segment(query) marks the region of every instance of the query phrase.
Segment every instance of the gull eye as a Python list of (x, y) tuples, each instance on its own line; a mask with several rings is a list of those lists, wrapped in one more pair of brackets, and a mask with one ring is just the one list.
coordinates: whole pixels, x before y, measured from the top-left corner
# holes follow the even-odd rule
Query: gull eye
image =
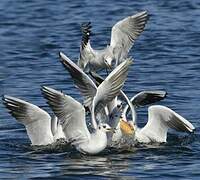
[(121, 104), (119, 104), (118, 103), (117, 108), (120, 108), (121, 106)]
[(106, 127), (106, 125), (103, 125), (104, 130)]

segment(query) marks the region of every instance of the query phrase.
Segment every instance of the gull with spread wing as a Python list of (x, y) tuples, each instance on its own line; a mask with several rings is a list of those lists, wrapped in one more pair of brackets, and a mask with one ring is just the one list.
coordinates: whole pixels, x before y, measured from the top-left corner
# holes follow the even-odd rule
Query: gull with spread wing
[[(89, 107), (89, 108), (91, 112), (92, 103), (93, 99), (95, 96), (97, 92), (97, 87), (96, 85), (90, 77), (72, 61), (64, 54), (61, 52), (59, 53), (60, 57), (60, 60), (63, 65), (69, 72), (76, 86), (80, 91), (84, 98), (84, 106)], [(116, 66), (116, 70), (111, 72), (111, 74), (105, 79), (105, 83), (103, 80), (103, 84), (105, 84), (110, 81), (107, 80), (111, 77), (113, 78), (113, 84), (111, 84), (107, 83), (106, 87), (107, 86), (110, 86), (117, 87), (118, 85), (127, 75), (125, 72), (125, 69), (122, 69), (120, 68), (121, 64), (117, 67)], [(106, 102), (108, 109), (106, 107), (106, 112), (110, 115), (115, 107), (117, 107), (119, 103), (118, 102), (115, 98), (110, 101), (109, 97)], [(105, 86), (102, 86), (103, 88), (101, 88), (101, 94), (105, 93), (104, 92), (104, 89), (103, 89)], [(124, 60), (129, 62), (129, 64), (131, 63), (131, 59), (126, 59), (128, 60)], [(119, 82), (117, 82), (118, 80), (119, 78)]]
[[(129, 109), (131, 112), (132, 117), (131, 117), (133, 120), (137, 118), (137, 115), (136, 108), (151, 104), (159, 101), (164, 99), (166, 97), (167, 93), (166, 91), (160, 91), (156, 90), (152, 91), (142, 91), (133, 96), (130, 100), (122, 90), (120, 90), (120, 94), (119, 96), (125, 100), (127, 105), (124, 107), (123, 112), (124, 113), (114, 111), (115, 114), (112, 119), (111, 117), (108, 123), (112, 127), (116, 127), (115, 133), (113, 134), (112, 139), (111, 141), (115, 142), (119, 142), (122, 139), (123, 135), (132, 135), (134, 131), (133, 126), (135, 126), (135, 121), (127, 121), (126, 118), (126, 114), (128, 114)], [(97, 86), (101, 84), (104, 80), (101, 76), (94, 72), (90, 72), (90, 74), (95, 80), (95, 84), (96, 82)]]
[[(172, 110), (164, 106), (158, 105), (151, 106), (148, 111), (149, 115), (148, 121), (146, 125), (142, 129), (138, 128), (136, 122), (137, 116), (136, 109), (139, 107), (151, 104), (161, 100), (165, 98), (167, 94), (165, 91), (142, 91), (134, 96), (130, 99), (130, 103), (125, 106), (122, 113), (121, 117), (115, 132), (112, 137), (112, 141), (119, 142), (123, 135), (133, 135), (134, 139), (138, 141), (143, 143), (156, 142), (166, 142), (167, 138), (167, 133), (169, 128), (176, 129), (174, 130), (185, 132), (193, 132), (195, 128), (191, 123), (178, 114)], [(103, 80), (103, 78), (92, 71), (91, 76), (100, 84)], [(126, 117), (129, 110), (130, 109), (132, 117), (128, 121)], [(129, 101), (128, 97), (123, 93), (122, 89), (120, 92), (125, 99)]]
[[(122, 119), (128, 122), (131, 128), (131, 130), (130, 134), (133, 134), (133, 138), (138, 142), (143, 143), (160, 142), (158, 143), (166, 142), (167, 140), (167, 133), (170, 128), (178, 131), (183, 132), (192, 133), (195, 129), (195, 128), (190, 122), (174, 111), (169, 108), (165, 106), (159, 105), (153, 105), (148, 108), (148, 120), (146, 125), (142, 128), (141, 129), (137, 127), (136, 123), (136, 119), (128, 120), (126, 120), (126, 117), (128, 106), (124, 108)], [(136, 108), (135, 105), (134, 108)]]
[(95, 112), (98, 108), (97, 107), (99, 106), (103, 108), (107, 103), (117, 96), (124, 83), (127, 76), (128, 68), (131, 63), (131, 60), (126, 60), (114, 69), (104, 81), (96, 90), (96, 93), (92, 101), (91, 118), (94, 131), (93, 133), (90, 133), (86, 125), (85, 114), (85, 110), (83, 106), (78, 102), (69, 96), (66, 95), (61, 92), (55, 90), (47, 87), (43, 87), (42, 90), (44, 96), (55, 114), (61, 121), (63, 129), (66, 139), (74, 145), (79, 152), (90, 154), (96, 154), (104, 150), (107, 145), (107, 139), (106, 132), (111, 130), (110, 126), (107, 124), (99, 122), (98, 125), (95, 116)]
[(146, 23), (148, 19), (148, 16), (147, 11), (144, 11), (125, 18), (116, 23), (112, 28), (111, 35), (110, 45), (108, 45), (105, 49), (101, 50), (95, 50), (91, 47), (90, 43), (91, 27), (91, 23), (87, 23), (83, 25), (82, 26), (82, 40), (80, 48), (80, 55), (78, 63), (79, 67), (85, 71), (97, 71), (102, 69), (109, 68), (110, 69), (112, 65), (112, 61), (115, 60), (116, 62), (115, 67), (121, 63), (127, 56), (129, 51), (138, 37), (143, 31)]
[(61, 120), (62, 127), (67, 141), (73, 145), (74, 145), (76, 149), (82, 153), (87, 154), (96, 154), (100, 152), (106, 148), (107, 144), (107, 137), (106, 132), (111, 131), (111, 127), (107, 124), (101, 123), (100, 122), (93, 133), (90, 133), (87, 127), (86, 122), (85, 108), (77, 101), (71, 97), (61, 92), (45, 86), (41, 88), (44, 96), (48, 101), (48, 103), (57, 117)]
[(62, 126), (60, 125), (60, 121), (59, 121), (56, 116), (52, 117), (45, 111), (37, 106), (23, 100), (13, 97), (4, 94), (3, 98), (3, 102), (8, 109), (10, 114), (14, 117), (16, 118), (16, 120), (25, 126), (27, 133), (32, 145), (46, 145), (54, 143), (57, 139), (64, 138), (65, 140), (65, 136), (62, 130)]

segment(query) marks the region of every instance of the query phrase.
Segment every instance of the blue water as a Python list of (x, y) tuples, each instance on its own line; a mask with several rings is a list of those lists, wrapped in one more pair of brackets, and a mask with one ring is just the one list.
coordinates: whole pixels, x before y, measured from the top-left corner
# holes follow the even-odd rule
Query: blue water
[[(92, 179), (97, 178), (108, 179), (112, 178), (127, 179), (200, 179), (200, 173), (200, 117), (199, 113), (200, 109), (200, 54), (200, 4), (197, 0), (167, 1), (135, 1), (129, 0), (117, 1), (100, 0), (102, 1), (80, 0), (75, 1), (69, 0), (52, 1), (28, 0), (0, 0), (0, 95), (7, 94), (21, 98), (40, 106), (50, 112), (40, 92), (40, 85), (47, 85), (63, 91), (80, 101), (82, 100), (78, 91), (74, 86), (70, 77), (58, 60), (58, 52), (62, 51), (75, 61), (78, 57), (80, 40), (81, 36), (79, 25), (83, 22), (91, 21), (93, 25), (92, 45), (96, 48), (104, 47), (110, 41), (110, 31), (113, 24), (123, 18), (142, 10), (148, 10), (150, 18), (144, 32), (136, 42), (134, 47), (129, 54), (134, 57), (135, 61), (130, 70), (124, 89), (129, 97), (142, 90), (162, 89), (168, 91), (168, 97), (163, 101), (159, 103), (168, 106), (192, 122), (197, 129), (193, 135), (181, 134), (174, 132), (170, 132), (167, 143), (159, 146), (153, 145), (137, 147), (124, 151), (109, 150), (97, 156), (85, 156), (65, 149), (36, 150), (31, 147), (24, 127), (16, 122), (8, 113), (0, 100), (0, 179), (73, 179), (87, 178)], [(143, 127), (147, 118), (147, 108), (139, 110), (138, 125)]]

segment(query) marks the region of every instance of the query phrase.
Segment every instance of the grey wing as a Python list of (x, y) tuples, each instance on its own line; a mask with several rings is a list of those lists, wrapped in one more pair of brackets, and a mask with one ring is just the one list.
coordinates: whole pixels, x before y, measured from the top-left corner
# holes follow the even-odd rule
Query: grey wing
[(90, 22), (82, 24), (81, 28), (82, 34), (82, 39), (80, 49), (80, 54), (78, 62), (78, 66), (84, 71), (86, 71), (88, 66), (89, 61), (94, 58), (95, 55), (92, 48), (91, 47), (90, 43), (91, 27), (92, 27)]
[[(121, 90), (120, 91), (120, 96), (125, 100), (127, 104), (126, 110), (126, 112), (129, 107), (131, 110), (132, 119), (136, 119), (136, 115), (135, 110), (131, 102), (125, 93)], [(99, 85), (100, 84), (104, 81), (103, 77), (102, 77), (96, 73), (94, 72), (90, 72), (90, 75), (95, 79), (96, 83), (97, 84)], [(108, 104), (108, 108), (110, 106), (112, 102), (111, 100), (111, 103)], [(126, 115), (125, 113), (124, 115)], [(125, 116), (124, 117), (125, 119)]]
[(54, 141), (53, 139), (53, 135), (51, 131), (51, 118), (49, 114), (48, 113), (37, 106), (17, 98), (5, 95), (3, 98), (3, 101), (5, 105), (10, 111), (9, 111), (11, 115), (17, 119), (17, 121), (21, 123), (26, 127), (27, 133), (31, 141), (32, 145), (45, 145), (50, 144)]
[(91, 34), (91, 30), (92, 26), (91, 27), (91, 22), (86, 22), (88, 23), (83, 23), (81, 26), (82, 37), (81, 44), (82, 49), (87, 45), (90, 39)]
[(146, 125), (141, 129), (141, 133), (145, 133), (149, 138), (158, 142), (166, 142), (167, 134), (168, 129), (170, 128), (174, 129), (178, 131), (185, 132), (193, 132), (195, 128), (190, 122), (181, 116), (177, 113), (167, 107), (159, 105), (155, 105), (148, 108), (148, 121)]
[(137, 107), (143, 106), (157, 102), (164, 99), (165, 97), (166, 99), (167, 93), (166, 91), (158, 91), (154, 90), (156, 91), (143, 91), (137, 94), (131, 98), (131, 100), (132, 104), (136, 106)]
[[(156, 90), (154, 91), (143, 91), (139, 93), (138, 93), (134, 96), (132, 97), (130, 101), (134, 107), (139, 107), (152, 104), (153, 103), (157, 102), (164, 99), (167, 95), (167, 92), (165, 91), (160, 91)], [(126, 115), (130, 109), (129, 110), (129, 105), (126, 105), (123, 110), (123, 114), (125, 114)]]
[[(129, 107), (131, 110), (132, 119), (134, 122), (134, 118), (136, 121), (136, 114), (135, 109), (132, 104), (131, 102), (125, 93), (121, 90), (120, 89), (120, 93), (119, 95), (125, 100), (127, 104), (126, 110), (126, 112)], [(94, 72), (90, 72), (90, 75), (95, 79), (96, 83), (96, 84), (100, 85), (104, 80), (103, 77), (102, 77), (96, 73)], [(119, 118), (116, 118), (112, 117), (108, 123), (111, 127), (116, 127), (117, 123), (118, 125)], [(111, 106), (115, 107), (114, 106), (114, 104), (117, 104), (112, 102), (115, 100), (116, 101), (115, 99), (113, 100), (112, 101), (108, 103), (108, 107)], [(112, 111), (112, 115), (114, 115), (118, 116), (119, 112), (117, 111), (113, 112)], [(126, 114), (122, 114), (124, 119), (126, 119)]]
[(117, 62), (117, 65), (126, 57), (130, 49), (133, 45), (135, 41), (144, 29), (146, 23), (148, 19), (148, 16), (147, 11), (143, 11), (132, 16), (130, 16), (118, 22), (114, 25), (112, 29), (111, 36), (110, 46), (112, 47), (114, 56), (116, 60), (119, 60), (119, 62)]
[(129, 65), (132, 64), (132, 60), (130, 59), (126, 59), (126, 60), (114, 69), (100, 85), (98, 86), (96, 95), (95, 96), (93, 102), (93, 112), (99, 106), (105, 107), (104, 106), (108, 104), (107, 103), (112, 101), (120, 92), (120, 90), (123, 86), (127, 77)]
[(95, 84), (86, 73), (85, 73), (74, 63), (66, 56), (61, 52), (60, 53), (61, 62), (64, 66), (69, 72), (74, 81), (75, 84), (78, 88), (84, 97), (84, 105), (87, 106), (91, 107), (92, 103), (92, 101), (96, 93), (96, 89), (97, 89)]
[(48, 87), (43, 86), (42, 89), (43, 94), (53, 111), (60, 121), (66, 138), (69, 141), (74, 141), (74, 143), (76, 143), (86, 141), (90, 138), (90, 134), (87, 128), (86, 122), (85, 119), (85, 110), (83, 106), (77, 101), (71, 97), (64, 94), (63, 93)]

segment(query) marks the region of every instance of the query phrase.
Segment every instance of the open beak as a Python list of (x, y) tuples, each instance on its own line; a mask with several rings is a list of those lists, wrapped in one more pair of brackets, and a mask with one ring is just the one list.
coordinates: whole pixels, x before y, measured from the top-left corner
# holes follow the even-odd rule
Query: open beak
[(135, 130), (133, 126), (126, 121), (122, 119), (120, 119), (120, 128), (123, 133), (127, 135), (132, 135), (133, 134)]

